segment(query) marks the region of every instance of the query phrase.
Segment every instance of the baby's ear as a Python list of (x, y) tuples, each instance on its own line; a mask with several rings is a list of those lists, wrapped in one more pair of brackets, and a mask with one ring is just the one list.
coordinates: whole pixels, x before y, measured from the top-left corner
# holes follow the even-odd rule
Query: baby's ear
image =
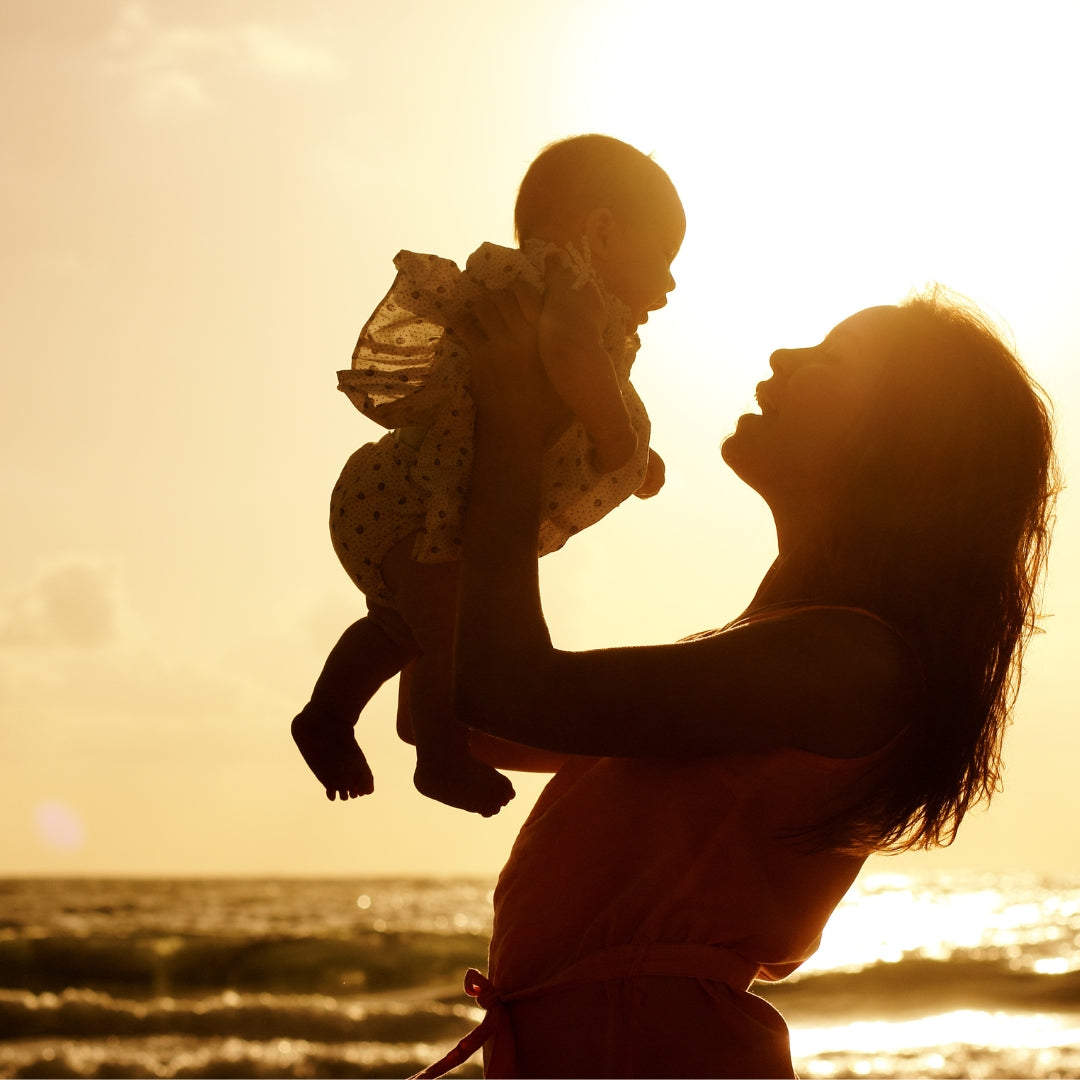
[(585, 236), (589, 243), (591, 252), (602, 257), (607, 254), (613, 241), (616, 228), (615, 218), (611, 210), (605, 207), (597, 207), (587, 215), (585, 223)]

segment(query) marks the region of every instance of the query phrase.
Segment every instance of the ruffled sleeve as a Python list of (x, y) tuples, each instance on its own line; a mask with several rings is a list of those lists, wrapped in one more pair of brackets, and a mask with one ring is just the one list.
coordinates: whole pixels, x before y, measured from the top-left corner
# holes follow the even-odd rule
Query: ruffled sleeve
[(353, 353), (351, 370), (338, 371), (338, 386), (364, 415), (388, 428), (430, 424), (441, 404), (444, 378), (439, 377), (440, 369), (466, 365), (465, 351), (448, 332), (462, 316), (468, 286), (463, 287), (461, 271), (453, 261), (436, 256), (401, 250), (394, 260), (398, 273), (389, 291), (363, 327)]

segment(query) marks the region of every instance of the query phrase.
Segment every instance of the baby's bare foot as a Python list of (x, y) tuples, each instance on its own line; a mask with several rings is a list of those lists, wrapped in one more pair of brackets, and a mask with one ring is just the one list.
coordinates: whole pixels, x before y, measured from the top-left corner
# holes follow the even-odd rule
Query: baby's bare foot
[(292, 736), (306, 763), (324, 788), (328, 799), (333, 800), (336, 794), (342, 801), (371, 793), (374, 788), (372, 773), (354, 737), (352, 725), (336, 718), (309, 703), (291, 723)]
[(441, 756), (418, 759), (413, 782), (421, 793), (444, 804), (489, 817), (498, 813), (516, 794), (509, 779), (495, 769), (467, 755), (453, 757)]

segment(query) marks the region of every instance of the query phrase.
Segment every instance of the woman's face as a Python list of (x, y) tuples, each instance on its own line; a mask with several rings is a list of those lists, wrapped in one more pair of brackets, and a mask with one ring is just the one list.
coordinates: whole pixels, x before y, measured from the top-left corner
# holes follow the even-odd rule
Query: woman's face
[(838, 462), (854, 448), (853, 439), (865, 417), (871, 392), (897, 332), (895, 307), (875, 307), (859, 312), (836, 326), (820, 344), (809, 348), (776, 350), (769, 359), (774, 374), (756, 387), (761, 412), (740, 416), (735, 432), (722, 444), (723, 457), (736, 474), (765, 498), (776, 511), (785, 500), (819, 500), (830, 491)]

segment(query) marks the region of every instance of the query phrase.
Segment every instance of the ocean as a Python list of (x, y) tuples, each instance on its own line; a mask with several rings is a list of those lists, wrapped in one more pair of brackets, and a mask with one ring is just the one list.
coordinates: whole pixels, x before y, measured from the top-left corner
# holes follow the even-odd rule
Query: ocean
[[(469, 965), (484, 968), (493, 881), (469, 879), (301, 879), (153, 880), (25, 878), (0, 881), (0, 1077), (404, 1077), (437, 1058), (481, 1016), (461, 991), (461, 976)], [(790, 1024), (795, 1065), (802, 1077), (1080, 1077), (1080, 879), (966, 875), (926, 878), (879, 874), (860, 878), (831, 921), (818, 954), (784, 984), (754, 987), (782, 1011)], [(454, 1075), (481, 1076), (478, 1056)]]

